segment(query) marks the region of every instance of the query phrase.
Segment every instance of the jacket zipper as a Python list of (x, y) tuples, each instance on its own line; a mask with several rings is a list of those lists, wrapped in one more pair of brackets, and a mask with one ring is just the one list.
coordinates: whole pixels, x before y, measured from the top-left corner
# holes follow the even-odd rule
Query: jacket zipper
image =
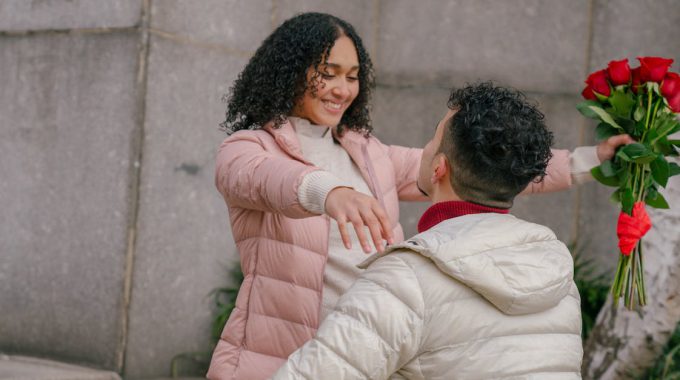
[(362, 152), (365, 164), (369, 179), (370, 179), (374, 194), (382, 207), (382, 208), (386, 210), (384, 200), (384, 196), (381, 190), (378, 182), (377, 177), (370, 159), (368, 152), (367, 145), (362, 145)]

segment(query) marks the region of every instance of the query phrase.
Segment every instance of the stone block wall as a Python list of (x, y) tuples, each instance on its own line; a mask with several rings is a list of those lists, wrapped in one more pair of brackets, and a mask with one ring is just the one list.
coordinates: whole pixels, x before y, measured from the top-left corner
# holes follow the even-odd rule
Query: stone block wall
[[(169, 376), (171, 359), (179, 353), (209, 351), (212, 302), (207, 293), (228, 283), (228, 269), (237, 259), (224, 203), (213, 185), (214, 153), (225, 135), (217, 129), (224, 115), (222, 96), (264, 38), (284, 20), (301, 11), (326, 11), (350, 21), (361, 35), (375, 62), (377, 82), (372, 111), (375, 134), (387, 143), (420, 146), (427, 141), (445, 110), (449, 89), (471, 81), (491, 79), (521, 89), (538, 102), (556, 136), (556, 147), (567, 148), (593, 143), (592, 126), (574, 110), (586, 75), (614, 58), (659, 55), (674, 58), (680, 68), (680, 9), (674, 0), (450, 0), (354, 0), (339, 2), (303, 0), (53, 0), (0, 0), (0, 316), (0, 352), (48, 358), (110, 370), (132, 379)], [(566, 243), (578, 242), (580, 249), (609, 269), (613, 265), (615, 208), (607, 203), (608, 189), (591, 184), (567, 192), (521, 197), (512, 210), (517, 216), (551, 226)], [(409, 236), (425, 204), (403, 204), (402, 221)]]

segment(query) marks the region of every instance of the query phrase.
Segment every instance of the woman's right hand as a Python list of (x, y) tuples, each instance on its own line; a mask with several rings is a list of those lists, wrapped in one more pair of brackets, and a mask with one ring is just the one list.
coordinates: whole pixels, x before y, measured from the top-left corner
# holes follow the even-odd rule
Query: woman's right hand
[(389, 220), (385, 211), (375, 198), (345, 187), (337, 187), (329, 192), (326, 198), (325, 207), (326, 213), (331, 217), (337, 221), (340, 233), (344, 244), (347, 249), (351, 249), (351, 241), (347, 227), (347, 223), (352, 223), (353, 227), (365, 253), (371, 253), (371, 246), (365, 232), (364, 227), (368, 227), (374, 245), (378, 252), (384, 251), (383, 239), (389, 244), (394, 244), (392, 230)]

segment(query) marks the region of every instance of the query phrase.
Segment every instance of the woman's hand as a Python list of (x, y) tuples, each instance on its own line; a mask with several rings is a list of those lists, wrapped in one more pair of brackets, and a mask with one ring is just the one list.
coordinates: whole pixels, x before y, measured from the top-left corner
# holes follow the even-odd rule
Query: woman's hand
[(597, 156), (601, 163), (602, 162), (613, 158), (617, 148), (623, 145), (625, 145), (636, 142), (631, 136), (625, 134), (623, 135), (619, 135), (613, 136), (603, 141), (597, 145)]
[(344, 244), (347, 249), (351, 249), (351, 241), (346, 224), (351, 222), (354, 227), (355, 231), (365, 253), (371, 253), (371, 246), (365, 232), (364, 227), (368, 227), (374, 245), (378, 252), (382, 252), (384, 249), (383, 240), (387, 240), (388, 244), (393, 244), (392, 230), (386, 213), (375, 198), (345, 187), (339, 187), (330, 191), (326, 198), (325, 209), (327, 214), (337, 221), (340, 233)]

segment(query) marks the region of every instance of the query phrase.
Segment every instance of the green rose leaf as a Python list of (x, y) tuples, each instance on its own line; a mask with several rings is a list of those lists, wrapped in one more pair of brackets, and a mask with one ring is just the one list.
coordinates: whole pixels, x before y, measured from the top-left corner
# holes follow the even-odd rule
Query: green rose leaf
[(625, 129), (615, 121), (612, 116), (603, 109), (599, 107), (592, 106), (588, 106), (602, 121), (618, 129), (623, 131)]
[(670, 175), (670, 169), (669, 164), (661, 154), (655, 160), (650, 163), (651, 173), (654, 179), (660, 186), (665, 187), (667, 183), (668, 179)]
[(621, 132), (615, 128), (605, 123), (599, 123), (597, 127), (595, 132), (596, 134), (596, 138), (599, 140), (604, 140), (610, 137), (620, 134)]
[(610, 199), (613, 203), (617, 203), (617, 204), (621, 202), (620, 191), (621, 190), (617, 189), (611, 194)]
[(610, 177), (605, 175), (602, 171), (601, 166), (598, 166), (590, 170), (593, 177), (594, 178), (599, 182), (607, 186), (616, 187), (620, 186), (619, 185), (619, 181), (617, 177)]
[(613, 91), (608, 100), (612, 106), (616, 115), (625, 118), (629, 118), (632, 108), (636, 104), (632, 93), (621, 92), (619, 91)]
[(669, 177), (671, 177), (680, 174), (680, 167), (678, 164), (674, 163), (669, 163)]
[[(666, 137), (662, 137), (654, 140), (656, 141), (653, 144), (654, 151), (658, 152), (666, 156), (673, 156), (677, 155), (675, 150)], [(653, 135), (652, 131), (650, 131), (649, 135)]]
[(632, 162), (640, 164), (647, 164), (655, 160), (658, 155), (655, 153), (645, 145), (640, 143), (633, 143), (627, 145), (622, 148), (617, 152), (616, 156), (623, 160), (628, 162)]
[(668, 209), (669, 205), (665, 199), (660, 193), (656, 192), (652, 193), (653, 192), (650, 192), (645, 199), (645, 203), (650, 206), (654, 208), (661, 209)]
[(617, 177), (619, 180), (619, 185), (620, 187), (624, 187), (626, 186), (631, 175), (629, 171), (624, 168), (621, 168), (621, 169), (617, 171)]
[(656, 126), (656, 130), (657, 138), (661, 138), (674, 133), (680, 130), (680, 122), (673, 119), (667, 119), (655, 122)]
[(588, 118), (594, 119), (598, 119), (598, 114), (593, 111), (593, 109), (602, 109), (600, 103), (590, 100), (578, 103), (576, 107), (582, 114)]
[(615, 168), (614, 168), (611, 160), (604, 160), (599, 167), (602, 174), (606, 177), (613, 177), (617, 175)]

